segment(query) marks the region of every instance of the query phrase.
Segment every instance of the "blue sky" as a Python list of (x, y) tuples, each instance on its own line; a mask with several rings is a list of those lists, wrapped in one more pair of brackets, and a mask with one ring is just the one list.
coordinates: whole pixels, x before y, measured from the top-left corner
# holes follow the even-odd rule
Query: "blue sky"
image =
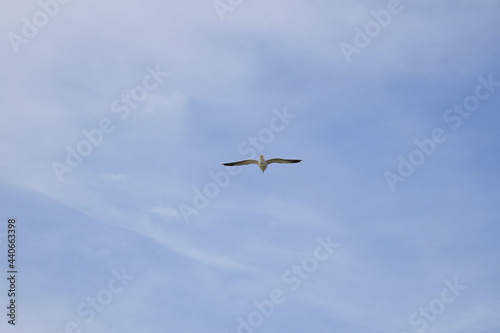
[[(348, 1), (211, 1), (30, 1), (4, 1), (1, 13), (0, 144), (0, 231), (2, 332), (205, 332), (209, 333), (296, 332), (389, 332), (492, 333), (500, 330), (499, 208), (500, 34), (500, 3), (493, 1)], [(7, 324), (6, 220), (17, 218), (17, 326)], [(231, 169), (220, 164), (261, 155), (304, 160), (294, 165), (271, 165), (264, 174), (254, 165)]]

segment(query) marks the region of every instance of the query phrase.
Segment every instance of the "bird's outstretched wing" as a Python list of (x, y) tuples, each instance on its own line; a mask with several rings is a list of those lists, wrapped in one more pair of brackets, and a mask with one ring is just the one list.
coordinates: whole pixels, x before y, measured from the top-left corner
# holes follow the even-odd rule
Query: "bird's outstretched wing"
[(258, 161), (249, 159), (251, 160), (244, 160), (235, 162), (223, 163), (224, 166), (236, 166), (243, 165), (254, 164), (258, 164)]
[(273, 158), (268, 160), (267, 159), (267, 164), (276, 163), (297, 163), (303, 161), (301, 160), (291, 159)]

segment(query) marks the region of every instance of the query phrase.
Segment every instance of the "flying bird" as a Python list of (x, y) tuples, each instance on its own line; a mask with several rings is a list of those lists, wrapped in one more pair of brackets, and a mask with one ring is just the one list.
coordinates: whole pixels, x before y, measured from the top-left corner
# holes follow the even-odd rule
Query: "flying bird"
[(265, 171), (268, 165), (268, 164), (275, 163), (287, 164), (300, 162), (303, 160), (290, 159), (274, 158), (266, 160), (263, 155), (260, 155), (260, 157), (259, 161), (250, 159), (235, 162), (223, 163), (224, 166), (236, 166), (252, 164), (257, 164), (262, 171), (263, 172)]

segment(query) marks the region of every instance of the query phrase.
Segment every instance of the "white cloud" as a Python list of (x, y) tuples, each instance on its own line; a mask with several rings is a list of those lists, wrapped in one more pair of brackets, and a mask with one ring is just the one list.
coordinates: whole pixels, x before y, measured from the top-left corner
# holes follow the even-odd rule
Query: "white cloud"
[(173, 209), (174, 208), (157, 206), (151, 209), (151, 212), (165, 218), (167, 220), (171, 219), (172, 218), (178, 219), (179, 217), (177, 210)]
[(118, 173), (106, 173), (102, 175), (102, 177), (103, 179), (109, 181), (125, 181), (129, 179), (130, 178), (129, 175)]
[[(44, 283), (60, 293), (75, 286), (92, 295), (89, 283), (107, 266), (125, 259), (142, 274), (128, 296), (100, 316), (93, 330), (111, 329), (122, 313), (141, 313), (148, 319), (148, 332), (162, 331), (166, 327), (180, 327), (188, 331), (221, 332), (234, 326), (236, 316), (249, 313), (253, 300), (267, 294), (285, 268), (300, 260), (318, 234), (330, 233), (343, 246), (334, 264), (325, 266), (262, 329), (287, 327), (293, 320), (295, 332), (313, 321), (326, 333), (334, 317), (340, 331), (404, 329), (393, 322), (406, 324), (407, 316), (434, 296), (444, 275), (466, 276), (471, 290), (479, 290), (473, 301), (464, 296), (435, 327), (461, 332), (475, 325), (485, 332), (499, 327), (494, 315), (499, 303), (492, 281), (497, 268), (483, 268), (498, 255), (493, 237), (498, 230), (496, 154), (497, 97), (490, 98), (394, 195), (388, 191), (382, 175), (413, 142), (441, 124), (443, 111), (470, 93), (477, 76), (497, 72), (497, 4), (460, 1), (454, 6), (419, 1), (405, 2), (405, 10), (348, 66), (337, 45), (354, 36), (353, 27), (370, 20), (370, 11), (384, 8), (388, 2), (352, 1), (244, 1), (221, 23), (210, 1), (149, 1), (143, 2), (70, 2), (16, 55), (6, 40), (0, 46), (1, 91), (0, 136), (0, 181), (14, 186), (1, 192), (6, 213), (16, 207), (25, 224), (20, 237), (40, 236), (39, 225), (45, 228), (41, 239), (48, 242), (39, 250), (65, 257), (66, 263), (56, 262), (66, 274), (53, 274), (54, 265), (40, 265), (38, 284), (23, 284), (43, 290)], [(285, 106), (297, 118), (260, 153), (305, 160), (294, 168), (270, 169), (264, 174), (250, 167), (234, 178), (188, 226), (182, 221), (176, 207), (193, 199), (193, 189), (212, 181), (208, 172), (224, 170), (220, 163), (236, 157), (238, 144), (268, 125), (273, 109)], [(112, 117), (116, 129), (59, 184), (50, 165), (53, 160), (64, 161), (67, 145), (74, 147), (84, 138), (82, 130), (95, 128), (103, 117)], [(121, 122), (110, 108), (113, 101), (142, 82), (146, 67), (158, 65), (170, 76)], [(37, 1), (22, 3), (10, 1), (1, 15), (0, 30), (5, 34), (20, 28), (21, 17), (32, 15), (38, 7)], [(49, 310), (61, 314), (41, 331), (60, 330), (80, 299), (68, 295)], [(38, 192), (46, 196), (44, 201), (61, 203), (54, 215), (44, 215), (46, 206), (35, 207), (29, 197)], [(141, 329), (133, 315), (119, 332)], [(46, 292), (24, 294), (38, 303), (45, 302)], [(12, 188), (29, 189), (20, 197), (12, 196)], [(25, 248), (24, 260), (34, 260), (36, 253)], [(296, 313), (307, 313), (311, 316), (296, 323)], [(48, 225), (56, 217), (61, 218), (57, 227)]]

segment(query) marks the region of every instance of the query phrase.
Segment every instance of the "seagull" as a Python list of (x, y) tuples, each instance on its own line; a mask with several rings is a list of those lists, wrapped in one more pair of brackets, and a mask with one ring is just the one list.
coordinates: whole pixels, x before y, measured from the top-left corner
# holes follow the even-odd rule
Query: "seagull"
[(260, 157), (259, 161), (250, 159), (234, 162), (224, 163), (221, 165), (228, 166), (236, 166), (252, 164), (258, 164), (259, 168), (264, 172), (269, 164), (274, 163), (286, 163), (284, 164), (296, 163), (300, 162), (303, 160), (290, 159), (274, 158), (266, 160), (263, 155), (260, 155)]

